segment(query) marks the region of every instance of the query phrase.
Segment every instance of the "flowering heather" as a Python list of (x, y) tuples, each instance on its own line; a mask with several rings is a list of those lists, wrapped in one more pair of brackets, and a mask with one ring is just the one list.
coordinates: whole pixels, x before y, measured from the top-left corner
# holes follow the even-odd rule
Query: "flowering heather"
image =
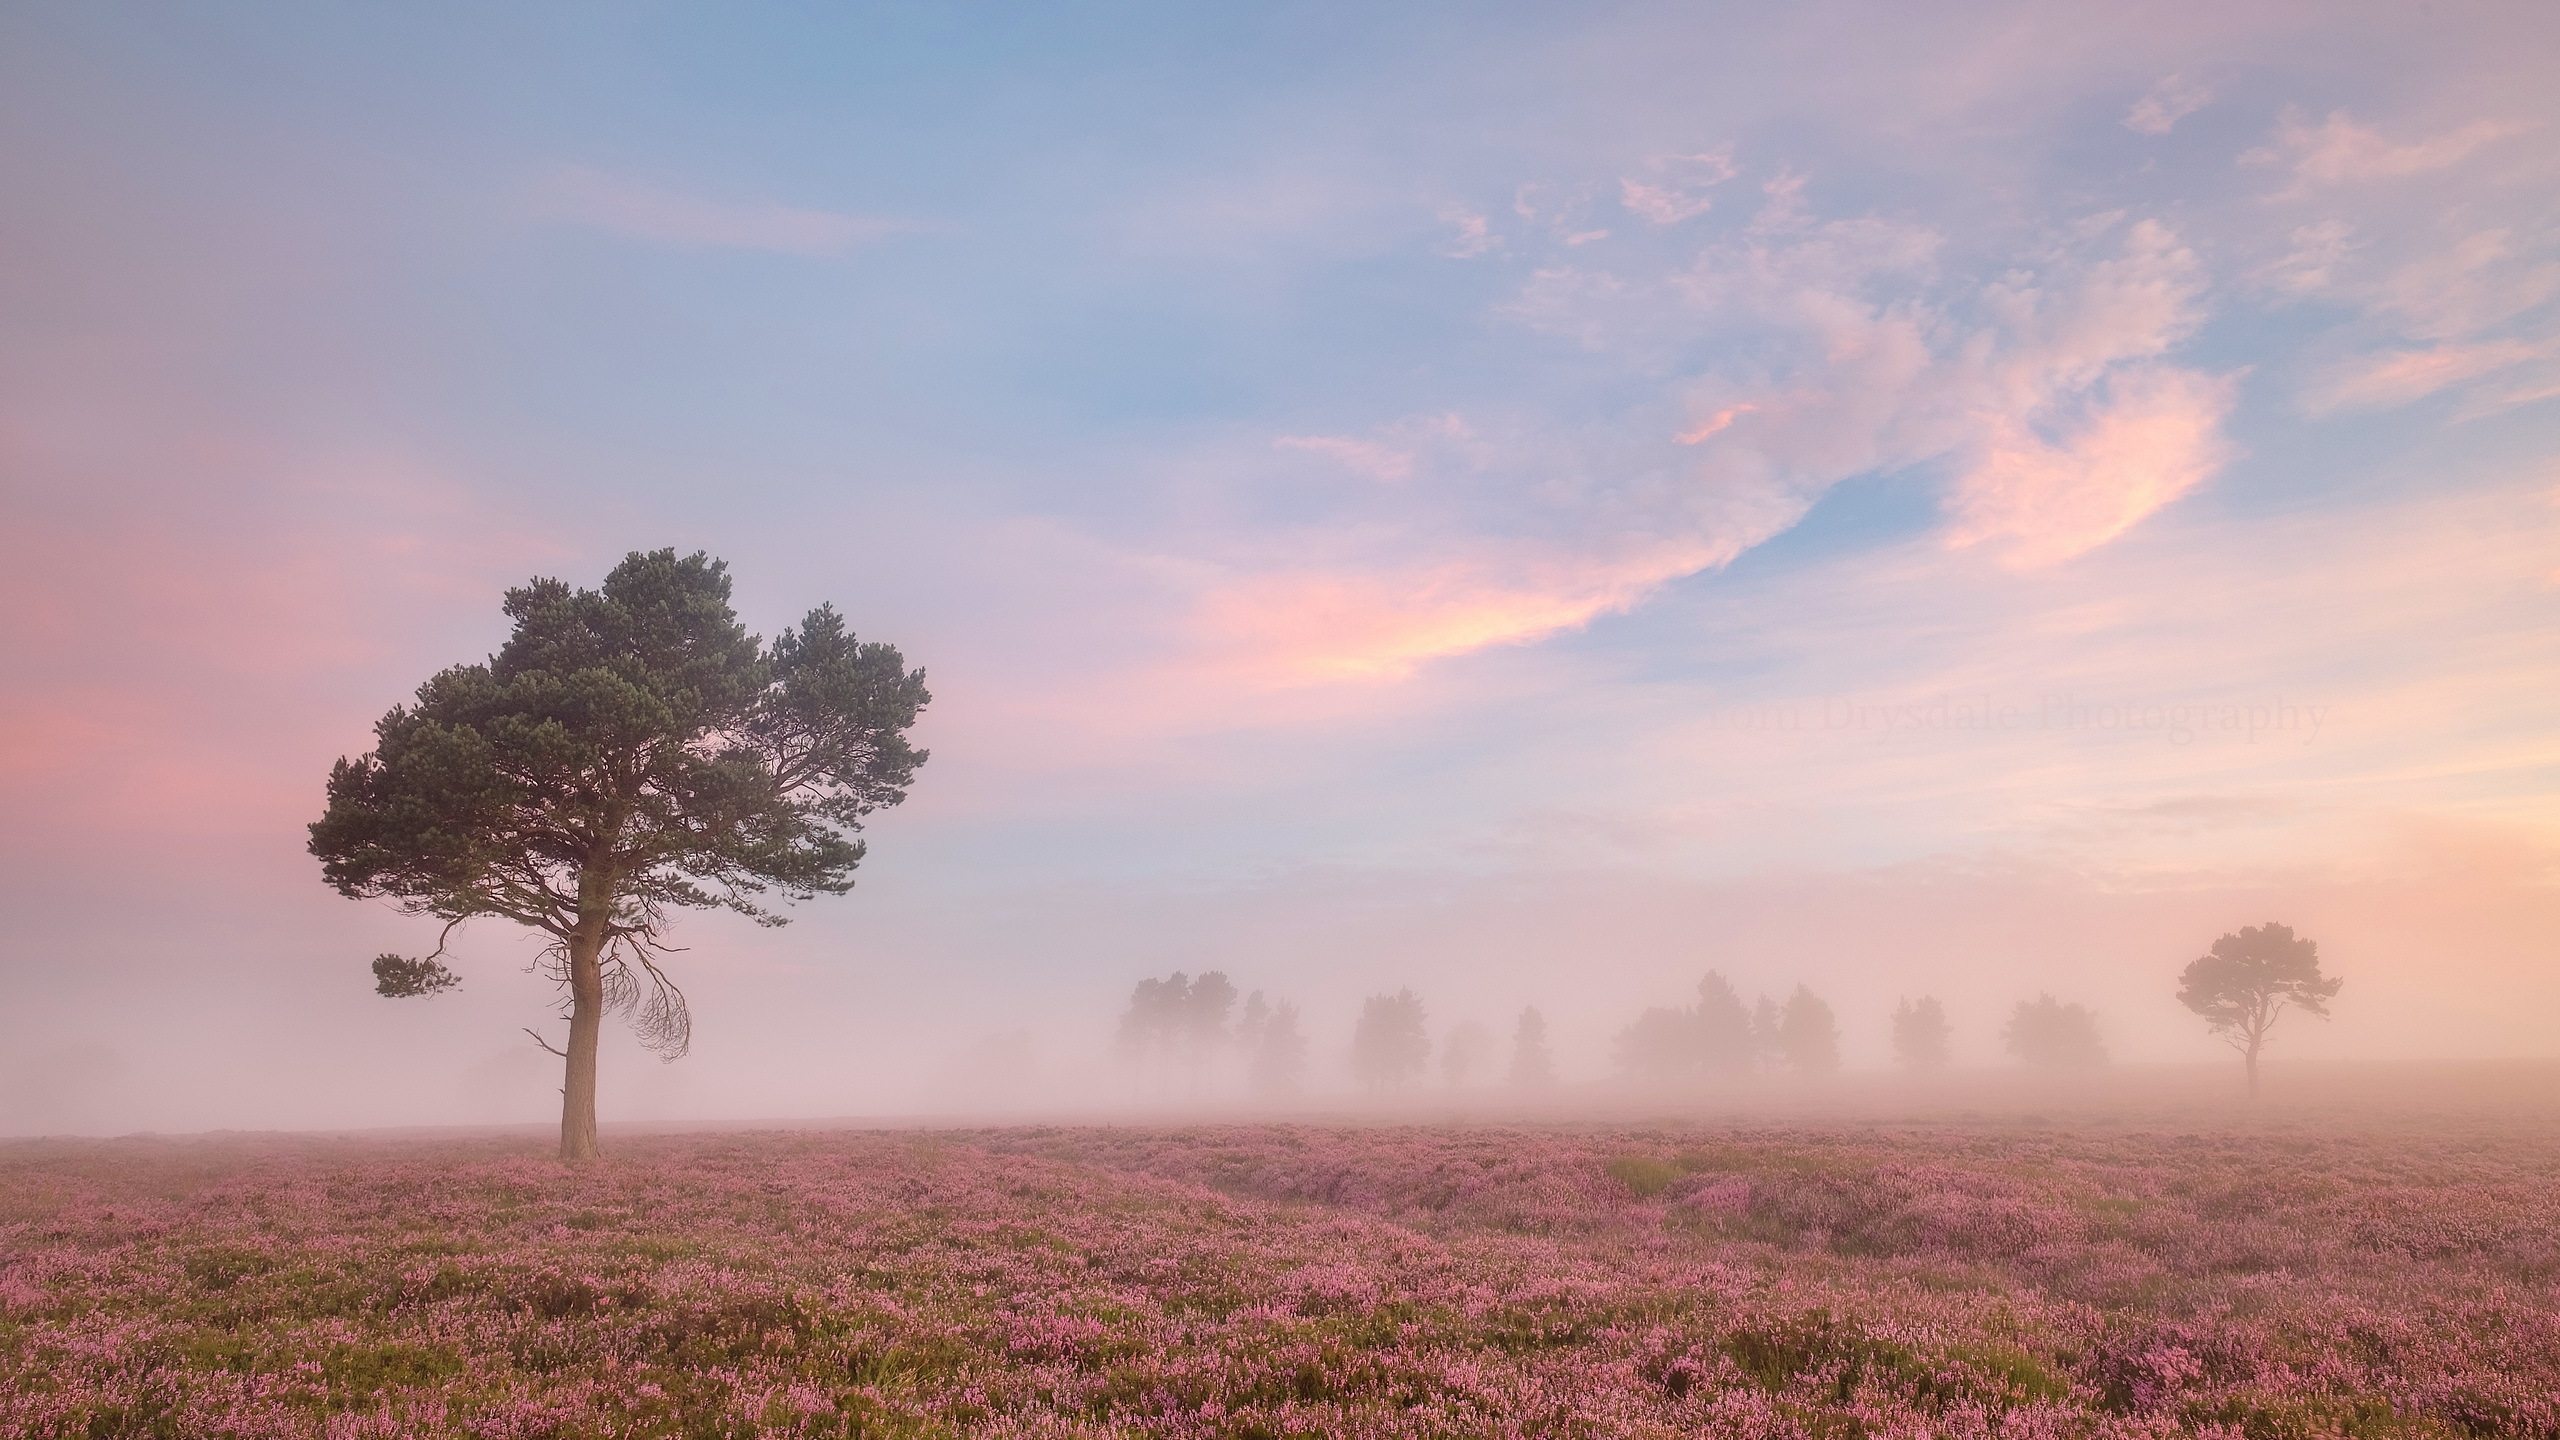
[(49, 1142), (0, 1149), (0, 1437), (123, 1436), (1554, 1436), (2560, 1436), (2560, 1147), (2544, 1134), (2192, 1134), (1966, 1128), (1873, 1130), (1201, 1127), (900, 1133), (811, 1132), (621, 1140), (602, 1164), (567, 1169), (517, 1143)]

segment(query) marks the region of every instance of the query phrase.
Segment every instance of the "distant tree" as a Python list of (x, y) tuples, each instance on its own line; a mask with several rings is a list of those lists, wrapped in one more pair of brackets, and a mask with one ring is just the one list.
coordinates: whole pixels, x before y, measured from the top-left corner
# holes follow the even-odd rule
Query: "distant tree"
[[(1166, 1023), (1179, 1001), (1169, 1004), (1161, 992), (1169, 982), (1150, 977), (1138, 981), (1120, 1018), (1114, 1046), (1124, 1056), (1134, 1058), (1150, 1053), (1163, 1042)], [(1178, 991), (1187, 994), (1188, 977), (1178, 972), (1170, 980)]]
[(1916, 1003), (1907, 999), (1900, 1000), (1893, 1017), (1892, 1040), (1897, 1063), (1905, 1069), (1924, 1073), (1945, 1070), (1949, 1063), (1949, 1028), (1942, 1005), (1935, 997), (1923, 996)]
[(1151, 1076), (1160, 1087), (1165, 1081), (1165, 1065), (1180, 1045), (1190, 1004), (1191, 980), (1185, 972), (1178, 971), (1163, 979), (1147, 978), (1136, 983), (1119, 1023), (1116, 1046), (1122, 1057), (1137, 1067), (1142, 1077)]
[(1765, 994), (1756, 999), (1751, 1018), (1752, 1050), (1755, 1063), (1777, 1064), (1784, 1060), (1785, 1050), (1782, 1034), (1782, 1009)]
[(1269, 1098), (1295, 1094), (1303, 1083), (1307, 1046), (1300, 1029), (1300, 1012), (1295, 1004), (1284, 1001), (1272, 1006), (1256, 1029), (1249, 1060), (1249, 1080), (1255, 1092)]
[(1352, 1059), (1356, 1079), (1374, 1092), (1399, 1088), (1419, 1077), (1427, 1066), (1430, 1050), (1423, 1002), (1408, 988), (1392, 994), (1368, 997), (1355, 1030)]
[(1547, 1026), (1540, 1012), (1533, 1007), (1523, 1010), (1515, 1027), (1507, 1079), (1512, 1086), (1523, 1088), (1547, 1088), (1558, 1082), (1547, 1038)]
[(985, 1035), (976, 1042), (951, 1053), (937, 1087), (939, 1095), (971, 1109), (1008, 1106), (1037, 1096), (1040, 1065), (1035, 1037), (1027, 1028)]
[(1200, 1091), (1211, 1057), (1234, 1038), (1227, 1020), (1236, 1002), (1236, 989), (1222, 972), (1209, 971), (1194, 978), (1179, 970), (1164, 978), (1138, 981), (1120, 1021), (1116, 1047), (1121, 1055), (1153, 1073), (1160, 1087), (1168, 1082), (1168, 1068), (1177, 1066), (1195, 1095)]
[(1779, 1044), (1789, 1067), (1803, 1075), (1828, 1075), (1839, 1069), (1838, 1038), (1834, 1014), (1828, 1005), (1800, 983), (1785, 1006), (1778, 1023)]
[(1184, 998), (1178, 1029), (1193, 1093), (1199, 1093), (1211, 1056), (1229, 1040), (1228, 1017), (1237, 999), (1236, 989), (1222, 972), (1211, 971), (1194, 978)]
[(2062, 1003), (2049, 994), (2041, 994), (2034, 1001), (2020, 1001), (2002, 1035), (2007, 1052), (2028, 1065), (2044, 1068), (2098, 1067), (2107, 1064), (2108, 1056), (2093, 1012), (2080, 1005)]
[(2179, 998), (2186, 1007), (2205, 1017), (2211, 1030), (2243, 1053), (2249, 1096), (2254, 1099), (2259, 1091), (2259, 1055), (2268, 1031), (2289, 1006), (2326, 1019), (2328, 1001), (2338, 993), (2343, 979), (2323, 976), (2314, 940), (2296, 936), (2289, 927), (2272, 922), (2221, 936), (2207, 954), (2190, 963), (2182, 974)]
[(513, 634), (487, 662), (445, 669), (376, 723), (374, 750), (336, 763), (308, 845), (330, 885), (349, 898), (382, 898), (445, 923), (437, 948), (422, 959), (383, 955), (372, 966), (379, 994), (426, 995), (456, 982), (441, 956), (454, 929), (477, 917), (503, 918), (549, 937), (536, 966), (562, 989), (569, 1027), (564, 1062), (561, 1157), (594, 1158), (599, 1028), (608, 1012), (629, 1015), (643, 1042), (671, 1061), (689, 1048), (691, 1017), (682, 992), (659, 965), (673, 911), (724, 907), (769, 925), (785, 923), (762, 898), (772, 891), (791, 901), (847, 892), (866, 848), (856, 834), (872, 811), (899, 803), (924, 755), (904, 738), (931, 697), (892, 645), (860, 643), (823, 604), (767, 647), (736, 620), (723, 562), (670, 550), (630, 554), (592, 591), (541, 578), (505, 594)]
[(1270, 1007), (1261, 991), (1257, 990), (1250, 993), (1245, 1002), (1237, 1023), (1235, 1033), (1236, 1043), (1249, 1055), (1255, 1052), (1259, 1045), (1270, 1015)]
[(1469, 1019), (1454, 1028), (1442, 1048), (1442, 1071), (1445, 1082), (1453, 1088), (1464, 1087), (1473, 1075), (1479, 1072), (1491, 1057), (1494, 1043), (1491, 1033), (1480, 1023)]
[(1702, 1067), (1711, 1075), (1728, 1077), (1746, 1073), (1753, 1067), (1755, 1045), (1752, 1015), (1743, 1005), (1734, 987), (1718, 973), (1710, 970), (1701, 980), (1692, 1033)]
[(1612, 1056), (1621, 1071), (1634, 1078), (1666, 1082), (1691, 1074), (1698, 1064), (1695, 1016), (1690, 1010), (1668, 1007), (1650, 1007), (1616, 1037)]
[[(1699, 1076), (1728, 1077), (1751, 1070), (1764, 1047), (1763, 1036), (1731, 984), (1712, 970), (1699, 981), (1697, 1003), (1688, 1007), (1653, 1007), (1645, 1011), (1615, 1038), (1612, 1057), (1620, 1070), (1631, 1077), (1661, 1082)], [(1777, 1055), (1779, 1012), (1763, 1000), (1764, 1014), (1758, 1025), (1766, 1027), (1766, 1050)]]

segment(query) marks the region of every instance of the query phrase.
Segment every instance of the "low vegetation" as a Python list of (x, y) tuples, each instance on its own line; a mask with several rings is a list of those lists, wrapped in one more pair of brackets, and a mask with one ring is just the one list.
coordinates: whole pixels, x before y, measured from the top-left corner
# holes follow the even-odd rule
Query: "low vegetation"
[(2536, 1134), (2112, 1132), (1988, 1125), (1897, 1130), (1188, 1127), (627, 1138), (595, 1165), (560, 1166), (526, 1143), (48, 1142), (0, 1150), (0, 1436), (480, 1437), (1019, 1436), (2491, 1436), (2560, 1432), (2560, 1143)]

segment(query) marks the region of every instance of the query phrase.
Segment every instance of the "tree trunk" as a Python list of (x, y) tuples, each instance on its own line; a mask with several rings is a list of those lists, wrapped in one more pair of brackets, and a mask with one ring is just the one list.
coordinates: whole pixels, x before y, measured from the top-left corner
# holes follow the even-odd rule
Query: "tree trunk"
[(591, 1161), (598, 1157), (596, 1101), (597, 1063), (604, 998), (600, 962), (605, 939), (602, 920), (583, 924), (570, 943), (571, 1024), (565, 1066), (559, 1158), (573, 1162)]
[(2253, 1103), (2259, 1097), (2259, 1072), (2258, 1065), (2262, 1034), (2253, 1032), (2244, 1051), (2248, 1096)]

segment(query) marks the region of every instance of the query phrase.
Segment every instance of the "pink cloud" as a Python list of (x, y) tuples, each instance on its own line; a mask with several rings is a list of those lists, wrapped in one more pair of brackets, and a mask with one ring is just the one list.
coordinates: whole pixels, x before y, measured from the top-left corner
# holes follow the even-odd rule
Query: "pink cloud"
[(2289, 166), (2296, 180), (2285, 196), (2303, 195), (2311, 186), (2401, 178), (2453, 166), (2484, 144), (2521, 132), (2523, 126), (2484, 119), (2427, 140), (2395, 145), (2376, 131), (2354, 124), (2343, 111), (2332, 112), (2321, 125), (2310, 125), (2298, 110), (2286, 111), (2270, 144), (2243, 154), (2241, 163)]
[(2313, 390), (2307, 400), (2314, 411), (2387, 408), (2405, 404), (2467, 380), (2554, 353), (2553, 345), (2501, 340), (2465, 345), (2455, 344), (2362, 357), (2335, 371)]
[(1674, 224), (1707, 212), (1714, 203), (1709, 196), (1682, 193), (1669, 187), (1643, 185), (1633, 180), (1622, 180), (1622, 202), (1628, 210), (1658, 225)]
[(1963, 477), (1949, 503), (1955, 519), (1947, 541), (1956, 547), (2001, 540), (2007, 564), (2029, 569), (2073, 558), (2110, 541), (2209, 478), (2229, 457), (2219, 427), (2232, 402), (2235, 381), (2168, 367), (2144, 367), (2120, 372), (2109, 382), (2107, 402), (2074, 435), (2059, 443), (2049, 442), (2012, 416), (1993, 420), (1983, 456)]
[(1705, 154), (1657, 157), (1648, 166), (1660, 178), (1657, 184), (1621, 177), (1621, 193), (1623, 208), (1657, 225), (1673, 225), (1707, 212), (1714, 204), (1709, 191), (1740, 173), (1732, 160), (1731, 146)]
[[(1705, 266), (1686, 280), (1692, 293), (1717, 306), (1746, 303), (1792, 318), (1821, 343), (1820, 363), (1741, 392), (1722, 389), (1706, 421), (1677, 439), (1709, 448), (1709, 474), (1786, 476), (1788, 488), (1808, 498), (1851, 474), (1921, 463), (1948, 453), (1976, 456), (1950, 502), (1958, 545), (2002, 537), (2014, 564), (2050, 564), (2104, 544), (2209, 476), (2222, 461), (2217, 427), (2230, 402), (2230, 384), (2155, 364), (2202, 323), (2204, 277), (2194, 253), (2163, 225), (2146, 220), (2129, 227), (2114, 255), (2003, 277), (1981, 295), (1992, 326), (1968, 331), (1917, 303), (1880, 304), (1859, 294), (1880, 280), (1919, 271), (1933, 248), (1928, 239), (1869, 224), (1819, 226), (1788, 246), (1753, 246), (1730, 277)], [(2052, 443), (2039, 433), (2059, 424), (2071, 439)], [(1760, 418), (1745, 436), (1734, 423), (1757, 410)]]
[(860, 244), (919, 228), (912, 223), (828, 211), (771, 205), (729, 205), (633, 183), (586, 168), (566, 167), (554, 175), (548, 188), (551, 205), (562, 216), (631, 236), (694, 249), (742, 249), (820, 257), (838, 257)]
[(1425, 466), (1470, 468), (1481, 464), (1488, 453), (1465, 420), (1454, 412), (1410, 416), (1372, 431), (1373, 438), (1316, 435), (1275, 437), (1273, 448), (1320, 455), (1359, 475), (1388, 484), (1410, 480)]
[(2469, 234), (2403, 265), (2363, 295), (2370, 309), (2396, 316), (2410, 333), (2427, 338), (2448, 338), (2495, 325), (2539, 306), (2560, 291), (2560, 263), (2521, 250), (2511, 229), (2500, 227)]
[(2459, 420), (2473, 420), (2503, 410), (2560, 398), (2560, 379), (2550, 375), (2546, 366), (2546, 373), (2541, 377), (2519, 384), (2498, 388), (2467, 403), (2455, 418)]
[(1460, 207), (1443, 207), (1438, 218), (1455, 228), (1456, 234), (1441, 253), (1452, 258), (1475, 258), (1499, 248), (1502, 240), (1491, 231), (1489, 217)]
[(1741, 416), (1757, 412), (1761, 407), (1757, 402), (1744, 402), (1723, 408), (1696, 427), (1675, 437), (1678, 443), (1685, 445), (1700, 444), (1727, 429)]
[[(1939, 239), (1910, 224), (1863, 218), (1726, 241), (1667, 279), (1550, 267), (1535, 271), (1510, 316), (1604, 352), (1681, 344), (1704, 317), (1746, 317), (1792, 339), (1797, 361), (1751, 380), (1703, 379), (1688, 396), (1695, 423), (1670, 438), (1699, 452), (1665, 482), (1630, 486), (1535, 437), (1514, 436), (1470, 463), (1482, 475), (1525, 466), (1541, 477), (1522, 499), (1536, 516), (1537, 540), (1453, 537), (1445, 530), (1461, 495), (1432, 495), (1417, 512), (1374, 511), (1335, 533), (1360, 547), (1319, 565), (1288, 564), (1210, 590), (1200, 604), (1201, 629), (1267, 684), (1400, 678), (1431, 659), (1543, 638), (1638, 605), (1668, 581), (1719, 565), (1794, 524), (1826, 489), (1846, 477), (1958, 455), (1974, 457), (1950, 508), (1959, 545), (1999, 539), (2012, 565), (2049, 565), (2114, 539), (2212, 474), (2223, 458), (2217, 430), (2230, 401), (2230, 383), (2156, 365), (2201, 323), (2203, 278), (2195, 256), (2168, 228), (2147, 220), (2127, 227), (2113, 252), (2009, 274), (1979, 293), (1986, 325), (1967, 329), (1925, 298)], [(1383, 479), (1420, 483), (1411, 434), (1387, 440), (1295, 436), (1280, 441)], [(1418, 548), (1442, 558), (1419, 566), (1405, 557)]]
[(2357, 248), (2352, 224), (2334, 219), (2299, 227), (2291, 233), (2288, 253), (2259, 272), (2257, 278), (2281, 291), (2299, 295), (2318, 294), (2335, 284), (2344, 266)]
[(2204, 278), (2198, 259), (2167, 227), (2147, 219), (2130, 226), (2119, 254), (2085, 266), (2077, 276), (2033, 277), (1995, 282), (1985, 296), (2011, 332), (1991, 369), (2010, 393), (2010, 408), (2033, 409), (2061, 394), (2086, 390), (2114, 365), (2159, 357), (2190, 336), (2202, 322)]
[(1411, 478), (1415, 463), (1413, 454), (1374, 442), (1339, 436), (1285, 436), (1272, 441), (1275, 448), (1302, 451), (1322, 455), (1357, 473), (1382, 482), (1395, 482)]
[(2179, 120), (2203, 107), (2212, 98), (2209, 89), (2186, 76), (2174, 74), (2165, 78), (2150, 92), (2135, 104), (2122, 122), (2125, 127), (2144, 134), (2164, 135), (2170, 132)]
[(1464, 559), (1412, 569), (1289, 571), (1256, 577), (1212, 591), (1200, 611), (1202, 632), (1216, 647), (1239, 655), (1244, 671), (1257, 686), (1402, 679), (1425, 661), (1501, 645), (1523, 643), (1580, 627), (1598, 616), (1630, 609), (1666, 581), (1729, 561), (1740, 545), (1691, 542), (1648, 545), (1616, 558), (1557, 557), (1495, 545)]

